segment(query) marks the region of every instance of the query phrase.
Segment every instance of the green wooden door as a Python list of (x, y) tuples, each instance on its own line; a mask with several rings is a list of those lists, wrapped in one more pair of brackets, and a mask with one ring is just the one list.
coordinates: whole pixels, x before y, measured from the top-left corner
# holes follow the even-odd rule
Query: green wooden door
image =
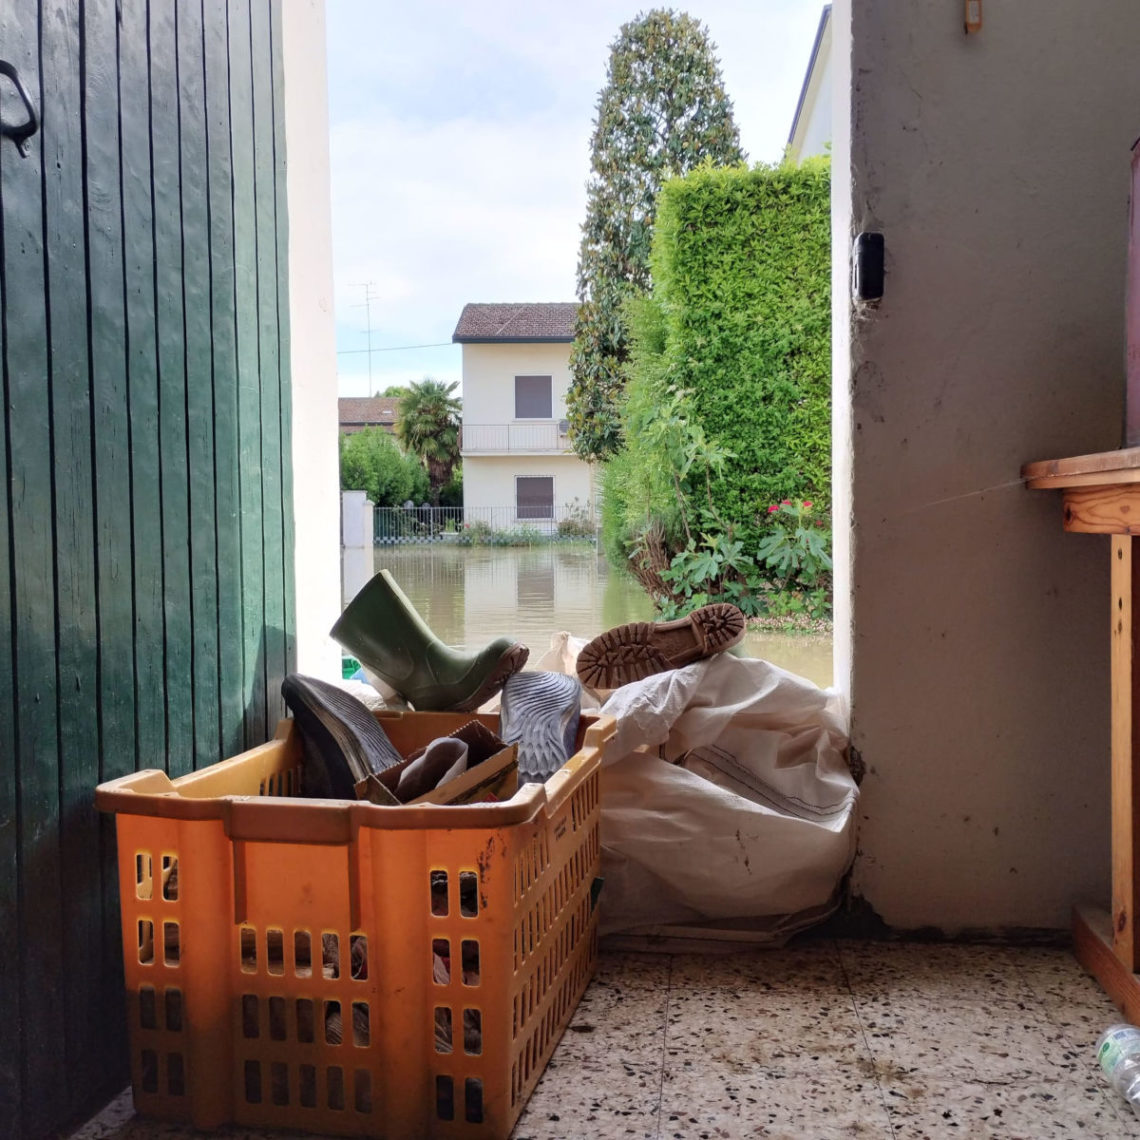
[[(126, 1083), (127, 1065), (113, 826), (91, 808), (95, 784), (137, 768), (158, 767), (177, 775), (267, 739), (282, 711), (278, 685), (293, 656), (292, 526), (280, 0), (23, 0), (0, 5), (0, 57), (15, 66), (43, 121), (23, 158), (11, 141), (0, 142), (0, 469), (7, 478), (0, 499), (0, 1133), (32, 1138), (45, 1136)], [(0, 117), (8, 124), (24, 118), (15, 88), (0, 76)]]

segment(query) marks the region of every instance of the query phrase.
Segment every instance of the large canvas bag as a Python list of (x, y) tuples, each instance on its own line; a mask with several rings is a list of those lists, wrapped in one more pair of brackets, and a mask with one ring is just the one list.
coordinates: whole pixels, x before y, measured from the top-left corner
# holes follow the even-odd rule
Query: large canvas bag
[(601, 934), (645, 932), (676, 924), (757, 919), (779, 939), (827, 913), (854, 855), (857, 789), (848, 765), (844, 709), (838, 696), (767, 662), (721, 655), (617, 689), (603, 707), (618, 720), (618, 731), (603, 760), (601, 831), (602, 857)]

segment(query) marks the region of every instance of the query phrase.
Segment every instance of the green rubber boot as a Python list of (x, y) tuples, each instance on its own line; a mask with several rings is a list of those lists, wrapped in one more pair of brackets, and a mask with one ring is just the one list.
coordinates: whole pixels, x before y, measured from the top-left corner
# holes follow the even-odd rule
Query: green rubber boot
[(418, 710), (474, 710), (501, 689), (510, 676), (522, 669), (529, 655), (528, 648), (508, 637), (499, 637), (477, 653), (465, 653), (448, 647), (432, 633), (387, 570), (381, 570), (360, 590), (331, 629), (330, 635)]

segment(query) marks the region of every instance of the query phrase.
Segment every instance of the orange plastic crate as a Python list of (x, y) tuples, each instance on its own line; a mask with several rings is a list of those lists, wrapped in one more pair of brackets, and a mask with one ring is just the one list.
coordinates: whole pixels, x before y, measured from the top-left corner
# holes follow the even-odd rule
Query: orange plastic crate
[[(142, 1114), (212, 1128), (229, 1122), (401, 1140), (414, 1137), (504, 1138), (509, 1134), (593, 973), (597, 940), (593, 885), (599, 869), (599, 760), (616, 727), (613, 718), (583, 716), (576, 754), (544, 785), (528, 785), (507, 802), (464, 806), (391, 807), (299, 798), (300, 741), (291, 721), (283, 721), (273, 742), (174, 781), (160, 771), (143, 771), (99, 786), (95, 805), (116, 814), (124, 954), (135, 1108)], [(471, 720), (470, 714), (378, 714), (395, 745), (404, 753)], [(451, 967), (437, 980), (434, 952)]]

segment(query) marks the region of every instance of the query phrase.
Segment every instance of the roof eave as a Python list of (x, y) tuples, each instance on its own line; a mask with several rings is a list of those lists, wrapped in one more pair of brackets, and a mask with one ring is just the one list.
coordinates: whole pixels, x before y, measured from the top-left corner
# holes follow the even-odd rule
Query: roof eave
[(820, 19), (808, 66), (804, 78), (787, 142), (788, 147), (793, 144), (801, 116), (803, 112), (812, 77), (819, 55), (825, 31), (830, 20), (832, 5), (829, 3), (824, 5)]
[(573, 343), (573, 336), (462, 336), (455, 334), (452, 339), (454, 343), (463, 344), (506, 343)]

